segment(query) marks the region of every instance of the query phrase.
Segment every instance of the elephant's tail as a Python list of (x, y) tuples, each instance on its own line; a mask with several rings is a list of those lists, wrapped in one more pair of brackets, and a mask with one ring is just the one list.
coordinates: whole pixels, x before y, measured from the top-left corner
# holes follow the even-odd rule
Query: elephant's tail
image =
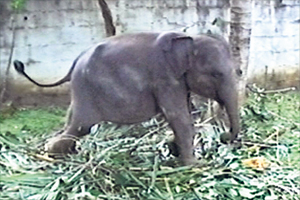
[(71, 80), (71, 75), (74, 68), (76, 64), (77, 58), (74, 62), (67, 75), (58, 81), (54, 83), (50, 84), (42, 84), (37, 82), (30, 77), (29, 76), (24, 70), (25, 68), (24, 64), (20, 61), (16, 60), (14, 62), (14, 66), (17, 72), (21, 74), (26, 77), (29, 81), (40, 87), (54, 87), (62, 84)]

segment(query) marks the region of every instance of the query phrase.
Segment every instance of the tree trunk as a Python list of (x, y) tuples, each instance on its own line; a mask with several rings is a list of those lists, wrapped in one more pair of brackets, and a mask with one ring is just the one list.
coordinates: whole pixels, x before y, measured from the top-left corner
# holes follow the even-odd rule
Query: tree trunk
[(13, 15), (11, 21), (12, 33), (12, 37), (10, 51), (9, 57), (6, 70), (1, 83), (2, 89), (0, 93), (0, 112), (2, 109), (3, 104), (7, 99), (6, 94), (7, 96), (7, 90), (9, 79), (10, 70), (11, 64), (12, 59), (15, 45), (16, 28), (15, 21), (16, 17), (16, 13), (11, 14)]
[(106, 2), (104, 1), (106, 0), (98, 0), (98, 3), (101, 9), (102, 15), (104, 19), (105, 26), (106, 32), (106, 36), (109, 37), (115, 35), (116, 33), (115, 27), (113, 23), (113, 20), (111, 12)]
[(250, 43), (251, 31), (251, 20), (252, 0), (230, 0), (231, 5), (231, 9), (230, 11), (231, 15), (230, 30), (230, 38), (229, 38), (231, 46), (233, 57), (236, 67), (241, 73), (238, 79), (239, 103), (239, 107), (245, 102), (245, 98), (247, 78), (247, 73), (249, 54)]

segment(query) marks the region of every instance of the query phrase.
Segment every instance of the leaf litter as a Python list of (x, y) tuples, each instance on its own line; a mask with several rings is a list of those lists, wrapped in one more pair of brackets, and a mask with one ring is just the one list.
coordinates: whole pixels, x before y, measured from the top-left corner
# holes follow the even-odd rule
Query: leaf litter
[[(204, 160), (206, 164), (202, 166), (181, 166), (176, 158), (170, 154), (167, 143), (172, 139), (173, 135), (166, 121), (160, 116), (138, 125), (120, 126), (106, 122), (100, 124), (93, 127), (89, 135), (78, 140), (78, 154), (68, 156), (63, 159), (51, 159), (43, 151), (43, 144), (55, 134), (31, 134), (29, 130), (19, 135), (0, 131), (0, 199), (49, 199), (53, 200), (70, 199), (112, 200), (125, 199), (155, 199), (178, 200), (185, 199), (190, 200), (241, 199), (270, 200), (277, 199), (300, 200), (300, 194), (300, 103), (300, 93), (278, 94), (266, 94), (262, 92), (251, 93), (248, 101), (241, 110), (242, 131), (237, 141), (230, 145), (225, 145), (220, 142), (219, 137), (222, 133), (228, 131), (225, 120), (217, 118), (213, 113), (207, 118), (208, 105), (204, 103), (198, 108), (193, 111), (196, 132), (195, 141), (195, 157)], [(203, 148), (199, 145), (204, 144)]]

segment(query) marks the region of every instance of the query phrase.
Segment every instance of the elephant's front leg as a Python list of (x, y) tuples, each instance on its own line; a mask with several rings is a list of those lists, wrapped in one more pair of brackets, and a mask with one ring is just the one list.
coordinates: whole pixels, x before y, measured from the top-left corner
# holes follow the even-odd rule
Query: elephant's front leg
[(195, 164), (196, 160), (193, 154), (194, 149), (193, 145), (194, 129), (192, 125), (192, 123), (188, 115), (187, 115), (182, 112), (174, 112), (174, 113), (166, 111), (165, 115), (167, 120), (168, 120), (169, 124), (173, 131), (175, 136), (173, 147), (172, 151), (175, 151), (175, 154), (179, 154), (179, 157), (185, 166), (186, 165)]
[(176, 88), (169, 87), (165, 90), (162, 90), (160, 94), (159, 92), (157, 97), (158, 103), (165, 117), (174, 133), (175, 137), (173, 147), (173, 152), (175, 149), (175, 154), (179, 154), (179, 158), (183, 163), (185, 165), (195, 164), (196, 160), (193, 154), (194, 147), (193, 146), (193, 138), (195, 134), (192, 120), (188, 110), (188, 105), (187, 92), (185, 86), (179, 84)]

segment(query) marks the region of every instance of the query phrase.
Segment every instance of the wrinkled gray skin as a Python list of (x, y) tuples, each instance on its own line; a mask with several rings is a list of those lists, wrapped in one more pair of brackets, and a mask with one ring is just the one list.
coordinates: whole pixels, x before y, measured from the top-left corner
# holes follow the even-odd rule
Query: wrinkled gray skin
[(188, 36), (183, 33), (171, 32), (163, 33), (142, 33), (116, 36), (112, 37), (82, 53), (74, 62), (68, 74), (61, 80), (53, 84), (39, 84), (32, 80), (24, 71), (24, 65), (19, 61), (14, 62), (16, 69), (36, 84), (42, 87), (52, 87), (70, 81), (72, 98), (70, 119), (64, 132), (52, 140), (48, 145), (50, 154), (63, 154), (70, 153), (74, 147), (74, 136), (79, 137), (88, 134), (91, 126), (102, 121), (108, 121), (121, 124), (128, 124), (144, 122), (158, 113), (163, 113), (175, 135), (175, 146), (184, 165), (194, 164), (195, 159), (193, 155), (193, 139), (194, 133), (193, 122), (189, 113), (187, 96), (189, 91), (213, 99), (226, 108), (231, 125), (231, 133), (223, 135), (221, 139), (230, 143), (236, 138), (239, 131), (239, 124), (237, 94), (235, 82), (236, 73), (233, 66), (228, 45), (223, 39), (207, 36)]

